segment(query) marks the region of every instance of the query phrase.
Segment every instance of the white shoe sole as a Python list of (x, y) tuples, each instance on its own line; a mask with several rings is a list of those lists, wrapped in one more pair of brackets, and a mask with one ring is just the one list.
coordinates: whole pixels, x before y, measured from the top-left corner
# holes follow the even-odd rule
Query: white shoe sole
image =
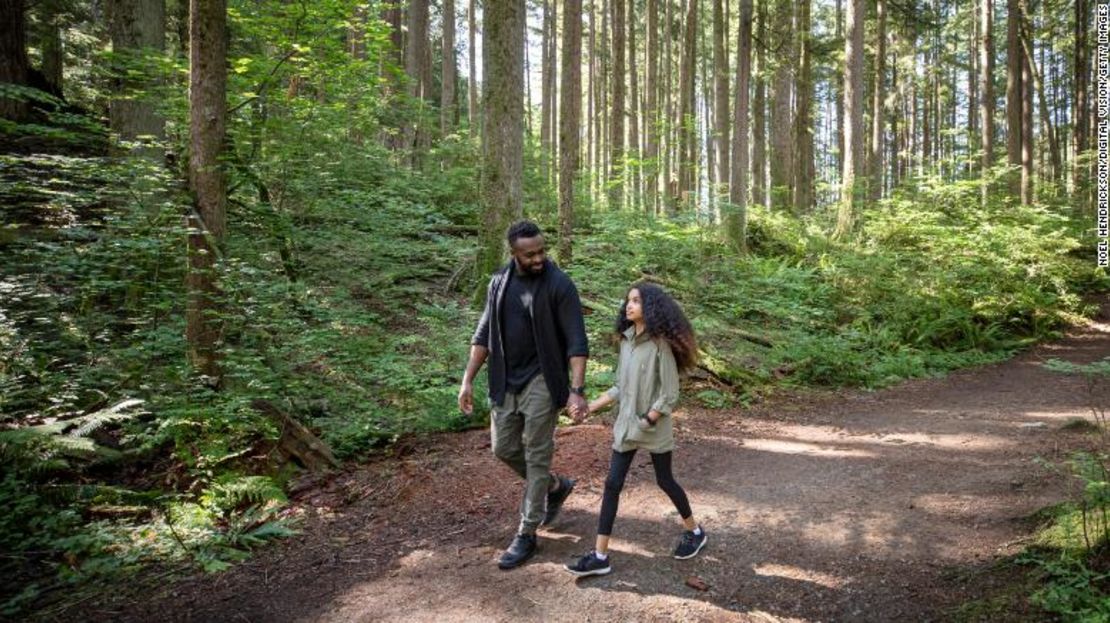
[(577, 571), (572, 569), (568, 566), (564, 564), (564, 569), (576, 577), (585, 577), (597, 575), (605, 575), (610, 573), (612, 569), (612, 566), (602, 569), (587, 571)]
[(674, 555), (673, 558), (680, 560), (684, 560), (692, 558), (696, 556), (706, 544), (708, 540), (707, 536), (703, 538), (697, 549), (689, 555), (685, 556)]

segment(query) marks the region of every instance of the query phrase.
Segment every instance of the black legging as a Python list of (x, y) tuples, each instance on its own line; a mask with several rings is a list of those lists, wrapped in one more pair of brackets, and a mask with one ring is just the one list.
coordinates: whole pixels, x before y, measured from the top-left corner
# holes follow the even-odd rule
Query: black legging
[[(610, 536), (617, 511), (619, 496), (623, 488), (626, 476), (636, 453), (634, 449), (626, 452), (618, 452), (614, 450), (611, 457), (609, 473), (606, 479), (599, 520), (598, 535)], [(651, 458), (658, 486), (668, 495), (683, 519), (691, 518), (692, 512), (687, 497), (683, 489), (674, 479), (671, 468), (672, 452), (652, 453)]]

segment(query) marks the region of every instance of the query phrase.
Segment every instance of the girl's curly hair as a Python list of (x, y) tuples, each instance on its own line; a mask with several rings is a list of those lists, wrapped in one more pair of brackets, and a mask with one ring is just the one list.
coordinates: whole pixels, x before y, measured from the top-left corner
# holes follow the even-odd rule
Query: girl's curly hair
[(627, 319), (626, 314), (629, 293), (634, 289), (639, 291), (646, 332), (652, 337), (665, 339), (671, 347), (679, 372), (687, 371), (696, 365), (698, 350), (693, 329), (679, 304), (662, 287), (649, 282), (639, 282), (632, 285), (626, 293), (615, 322), (615, 329), (618, 339), (633, 323)]

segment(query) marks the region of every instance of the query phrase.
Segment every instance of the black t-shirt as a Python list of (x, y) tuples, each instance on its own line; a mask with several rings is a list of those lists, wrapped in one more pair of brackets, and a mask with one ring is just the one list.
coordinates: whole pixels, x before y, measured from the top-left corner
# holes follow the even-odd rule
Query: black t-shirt
[(532, 303), (538, 279), (534, 276), (513, 273), (510, 278), (505, 295), (501, 317), (506, 363), (507, 385), (506, 390), (511, 393), (519, 393), (541, 370), (532, 322)]

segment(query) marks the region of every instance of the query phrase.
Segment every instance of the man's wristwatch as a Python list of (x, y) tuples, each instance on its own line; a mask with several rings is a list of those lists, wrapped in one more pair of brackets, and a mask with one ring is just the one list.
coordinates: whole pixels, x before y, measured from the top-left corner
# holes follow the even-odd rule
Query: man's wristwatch
[(585, 397), (585, 390), (586, 390), (585, 386), (574, 386), (570, 388), (570, 392), (577, 395)]

